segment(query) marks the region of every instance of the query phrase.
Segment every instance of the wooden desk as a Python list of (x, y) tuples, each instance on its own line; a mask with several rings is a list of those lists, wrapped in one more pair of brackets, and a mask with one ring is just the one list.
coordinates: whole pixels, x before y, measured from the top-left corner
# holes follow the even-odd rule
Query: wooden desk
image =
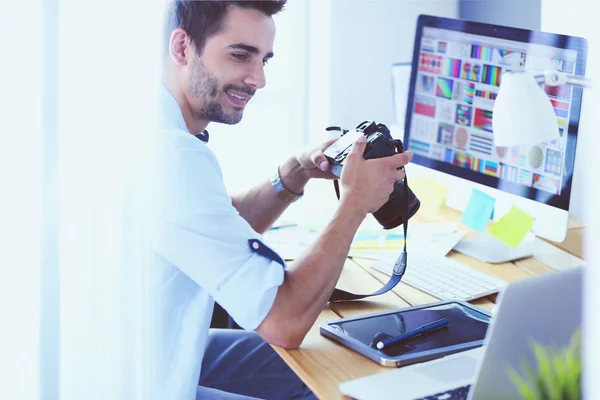
[[(320, 335), (319, 326), (322, 322), (363, 314), (434, 302), (440, 300), (400, 282), (396, 288), (385, 294), (366, 301), (335, 303), (326, 306), (313, 327), (309, 332), (299, 349), (287, 351), (275, 346), (275, 350), (320, 399), (348, 399), (339, 392), (338, 385), (342, 382), (374, 374), (388, 369)], [(487, 264), (455, 252), (451, 252), (450, 257), (475, 269), (509, 282), (551, 272), (555, 270), (535, 259), (531, 258), (503, 264)], [(360, 293), (368, 293), (377, 290), (390, 278), (370, 268), (371, 260), (348, 259), (336, 287)], [(444, 207), (440, 212), (441, 220), (458, 222), (461, 214), (457, 211)], [(496, 295), (470, 302), (487, 310), (492, 309), (495, 305)], [(553, 248), (552, 251), (562, 251)]]

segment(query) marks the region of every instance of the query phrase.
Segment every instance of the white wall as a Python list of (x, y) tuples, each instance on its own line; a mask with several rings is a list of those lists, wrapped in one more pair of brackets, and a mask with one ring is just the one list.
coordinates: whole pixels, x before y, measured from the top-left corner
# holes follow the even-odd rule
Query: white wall
[[(578, 36), (588, 39), (588, 60), (586, 68), (586, 74), (589, 78), (595, 74), (594, 70), (598, 68), (597, 56), (594, 52), (594, 41), (600, 39), (597, 32), (593, 28), (597, 29), (597, 22), (580, 10), (587, 3), (582, 0), (573, 0), (568, 2), (569, 7), (564, 6), (568, 3), (564, 0), (542, 0), (541, 27), (543, 31)], [(587, 171), (589, 163), (595, 154), (595, 138), (590, 117), (595, 97), (590, 90), (585, 90), (582, 102), (582, 110), (577, 142), (570, 212), (572, 217), (587, 223), (589, 219), (585, 212), (585, 200), (589, 195)]]
[(308, 21), (308, 1), (290, 1), (283, 12), (274, 16), (277, 31), (274, 46), (275, 57), (265, 67), (267, 86), (258, 91), (245, 110), (243, 120), (238, 125), (211, 124), (207, 127), (210, 134), (209, 146), (218, 157), (228, 189), (232, 193), (236, 193), (270, 177), (281, 163), (294, 152), (305, 146), (307, 141), (307, 67), (308, 63), (307, 40), (310, 31), (307, 27)]
[(454, 0), (331, 0), (331, 52), (329, 89), (331, 97), (330, 120), (332, 124), (347, 127), (354, 127), (363, 120), (369, 119), (388, 124), (395, 122), (392, 98), (390, 64), (412, 60), (413, 47), (417, 16), (422, 13), (450, 17), (458, 17), (458, 2)]
[(577, 173), (574, 179), (574, 191), (580, 194), (580, 200), (584, 211), (583, 215), (588, 224), (585, 239), (585, 252), (589, 266), (586, 270), (584, 285), (584, 327), (583, 331), (584, 361), (584, 398), (591, 398), (600, 393), (600, 383), (597, 378), (600, 374), (600, 363), (596, 355), (600, 353), (600, 343), (597, 339), (600, 335), (600, 319), (597, 308), (600, 303), (600, 271), (597, 267), (600, 259), (600, 250), (595, 239), (600, 233), (600, 211), (597, 206), (597, 200), (600, 195), (600, 189), (598, 185), (598, 176), (600, 172), (600, 159), (596, 154), (600, 144), (596, 130), (600, 123), (600, 116), (598, 112), (600, 104), (599, 92), (600, 80), (600, 33), (596, 14), (583, 11), (588, 9), (589, 3), (584, 0), (542, 0), (542, 29), (559, 33), (581, 36), (588, 40), (588, 61), (585, 75), (593, 81), (594, 88), (585, 90), (583, 102), (575, 169)]
[(459, 15), (461, 19), (469, 20), (500, 25), (510, 26), (532, 30), (540, 30), (540, 24), (541, 16), (540, 9), (542, 0), (460, 0), (459, 5)]

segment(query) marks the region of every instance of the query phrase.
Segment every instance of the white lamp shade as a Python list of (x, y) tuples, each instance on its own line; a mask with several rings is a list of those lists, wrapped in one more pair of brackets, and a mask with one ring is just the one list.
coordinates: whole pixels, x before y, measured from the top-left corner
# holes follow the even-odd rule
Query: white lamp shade
[(557, 118), (549, 98), (536, 81), (532, 73), (519, 71), (520, 72), (506, 72), (502, 75), (500, 88), (494, 104), (492, 119), (494, 142), (497, 147), (502, 147), (530, 145), (553, 140), (559, 137), (559, 131)]

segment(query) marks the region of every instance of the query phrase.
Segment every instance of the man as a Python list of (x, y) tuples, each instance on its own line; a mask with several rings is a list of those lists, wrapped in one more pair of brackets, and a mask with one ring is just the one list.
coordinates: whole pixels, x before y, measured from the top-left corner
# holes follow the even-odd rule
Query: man
[[(264, 66), (273, 55), (275, 26), (271, 16), (282, 9), (286, 1), (177, 1), (169, 4), (167, 52), (163, 74), (165, 115), (162, 132), (164, 164), (163, 232), (158, 251), (162, 259), (164, 362), (167, 399), (212, 398), (315, 398), (266, 343), (286, 348), (297, 348), (326, 303), (336, 284), (354, 235), (367, 214), (376, 210), (388, 200), (395, 182), (404, 178), (401, 168), (413, 158), (410, 152), (375, 160), (365, 160), (362, 156), (366, 145), (363, 139), (355, 143), (341, 177), (341, 198), (335, 215), (306, 255), (285, 268), (282, 260), (261, 241), (261, 236), (291, 203), (302, 195), (304, 187), (311, 178), (335, 178), (322, 151), (331, 141), (312, 151), (292, 157), (275, 169), (275, 177), (240, 195), (229, 197), (224, 186), (218, 161), (207, 146), (208, 134), (205, 130), (210, 122), (236, 124), (241, 120), (245, 106), (256, 92), (266, 85)], [(245, 331), (208, 330), (215, 299)]]

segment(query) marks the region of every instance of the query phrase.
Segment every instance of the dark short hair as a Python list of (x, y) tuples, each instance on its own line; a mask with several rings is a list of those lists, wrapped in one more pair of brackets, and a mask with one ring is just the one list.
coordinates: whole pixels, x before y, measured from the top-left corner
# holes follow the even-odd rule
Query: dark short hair
[(220, 32), (223, 28), (223, 23), (230, 7), (236, 6), (240, 8), (257, 10), (268, 16), (276, 14), (282, 10), (288, 0), (256, 0), (258, 1), (246, 0), (236, 1), (230, 0), (198, 1), (170, 0), (167, 7), (165, 26), (166, 45), (165, 50), (168, 50), (168, 45), (171, 34), (173, 30), (180, 28), (184, 29), (190, 37), (192, 42), (195, 46), (198, 53), (201, 53), (207, 40), (212, 36)]

